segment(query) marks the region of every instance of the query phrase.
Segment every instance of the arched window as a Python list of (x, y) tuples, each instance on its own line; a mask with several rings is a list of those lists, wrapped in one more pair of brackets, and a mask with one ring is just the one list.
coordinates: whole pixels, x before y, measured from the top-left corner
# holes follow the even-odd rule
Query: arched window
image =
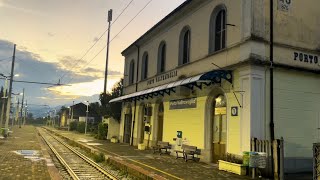
[(145, 52), (142, 59), (142, 67), (141, 80), (143, 80), (147, 78), (148, 74), (148, 54), (149, 53)]
[(224, 5), (220, 5), (215, 8), (211, 15), (210, 22), (210, 29), (209, 34), (210, 32), (209, 43), (209, 53), (211, 53), (224, 49), (226, 46), (226, 9)]
[(158, 59), (157, 72), (160, 73), (164, 72), (165, 71), (166, 59), (166, 44), (165, 42), (161, 42), (159, 46), (158, 53)]
[(134, 66), (134, 60), (131, 60), (129, 68), (129, 84), (133, 84), (134, 82), (134, 70), (135, 66), (134, 68), (135, 64)]
[(191, 36), (191, 32), (189, 27), (187, 26), (183, 28), (180, 34), (179, 47), (179, 65), (182, 65), (190, 62), (190, 52)]

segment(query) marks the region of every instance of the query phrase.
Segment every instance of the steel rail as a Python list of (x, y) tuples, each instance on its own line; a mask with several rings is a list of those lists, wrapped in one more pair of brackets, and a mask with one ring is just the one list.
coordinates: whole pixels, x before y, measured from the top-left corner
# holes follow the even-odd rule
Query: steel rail
[(46, 143), (50, 148), (55, 155), (63, 166), (64, 166), (71, 177), (75, 180), (80, 180), (80, 179), (71, 168), (64, 160), (52, 145), (42, 134), (42, 133), (39, 132), (42, 138), (43, 138)]
[[(55, 135), (46, 129), (44, 128), (48, 135), (49, 135), (59, 142), (61, 144), (70, 150), (75, 154), (82, 159), (87, 163), (96, 169), (108, 178), (112, 179), (113, 180), (117, 180), (119, 179), (115, 177), (105, 170), (100, 165), (96, 163), (92, 160), (86, 156), (76, 150), (66, 143), (57, 138)], [(70, 169), (77, 177), (73, 179), (79, 179), (78, 177), (68, 165), (67, 164), (67, 163), (64, 164), (62, 163), (64, 165), (66, 164)], [(62, 158), (63, 162), (65, 162), (64, 160), (63, 160)], [(49, 147), (51, 148), (50, 145)], [(70, 175), (72, 176), (71, 173)]]

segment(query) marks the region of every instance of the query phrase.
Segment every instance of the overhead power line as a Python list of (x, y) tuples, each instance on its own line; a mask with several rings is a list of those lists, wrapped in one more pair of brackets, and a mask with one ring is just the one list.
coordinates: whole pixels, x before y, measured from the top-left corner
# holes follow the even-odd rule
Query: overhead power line
[(9, 57), (1, 59), (0, 60), (1, 61), (3, 61), (11, 59), (13, 57)]
[[(12, 81), (15, 82), (25, 83), (34, 84), (46, 85), (61, 86), (70, 86), (66, 84), (64, 84), (56, 83), (58, 84), (50, 83), (43, 82), (29, 81), (15, 80)], [(6, 79), (4, 78), (0, 78), (1, 79)]]
[[(75, 68), (80, 62), (91, 50), (100, 40), (105, 34), (109, 29), (108, 27), (100, 36), (93, 44), (84, 54), (81, 58), (76, 61), (76, 62), (67, 73), (63, 74), (60, 78), (61, 80)], [(116, 18), (115, 21), (112, 22), (111, 26), (116, 22), (125, 11), (132, 3), (135, 0), (131, 0), (127, 5)]]
[[(151, 0), (135, 15), (118, 33), (110, 40), (109, 44), (110, 46), (110, 43), (125, 29), (139, 14), (154, 0)], [(106, 44), (90, 61), (84, 66), (80, 69), (83, 69), (89, 65), (107, 46)], [(67, 84), (69, 84), (74, 78), (72, 77), (68, 82)]]

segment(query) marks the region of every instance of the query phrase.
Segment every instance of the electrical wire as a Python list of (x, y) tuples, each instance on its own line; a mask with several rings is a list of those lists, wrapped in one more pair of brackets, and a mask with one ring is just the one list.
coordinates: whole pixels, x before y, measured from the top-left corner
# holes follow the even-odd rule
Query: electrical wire
[(6, 57), (8, 58), (0, 59), (0, 61), (4, 61), (12, 58), (13, 57)]
[[(110, 40), (109, 44), (110, 46), (110, 43), (125, 29), (139, 14), (154, 0), (151, 0), (135, 15), (118, 33)], [(83, 69), (89, 65), (107, 46), (106, 44), (90, 61), (84, 66), (80, 69)], [(69, 84), (74, 78), (72, 77), (68, 82), (67, 84)]]
[[(61, 81), (67, 74), (71, 73), (71, 72), (80, 62), (90, 51), (101, 39), (106, 33), (109, 29), (110, 28), (107, 28), (94, 43), (84, 54), (81, 58), (77, 60), (75, 64), (70, 68), (69, 72), (66, 73), (61, 76), (60, 79)], [(116, 22), (125, 11), (132, 3), (135, 0), (131, 0), (127, 5), (116, 18), (111, 24), (110, 27)]]

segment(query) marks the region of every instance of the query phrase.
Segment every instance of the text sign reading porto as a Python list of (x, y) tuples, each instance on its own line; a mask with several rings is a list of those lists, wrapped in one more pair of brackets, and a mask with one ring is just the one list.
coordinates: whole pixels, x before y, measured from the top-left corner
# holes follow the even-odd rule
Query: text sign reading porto
[(197, 106), (197, 98), (189, 98), (187, 99), (173, 100), (169, 102), (169, 108), (170, 110), (181, 109), (196, 108)]
[(300, 52), (294, 52), (294, 61), (299, 61), (303, 63), (313, 64), (316, 65), (320, 66), (318, 56), (310, 54), (308, 54)]
[(177, 70), (175, 70), (170, 72), (169, 72), (158, 76), (154, 78), (147, 81), (147, 85), (150, 85), (155, 83), (160, 82), (164, 80), (166, 80), (177, 76)]
[(278, 10), (284, 11), (287, 12), (290, 10), (291, 1), (293, 0), (278, 0)]

